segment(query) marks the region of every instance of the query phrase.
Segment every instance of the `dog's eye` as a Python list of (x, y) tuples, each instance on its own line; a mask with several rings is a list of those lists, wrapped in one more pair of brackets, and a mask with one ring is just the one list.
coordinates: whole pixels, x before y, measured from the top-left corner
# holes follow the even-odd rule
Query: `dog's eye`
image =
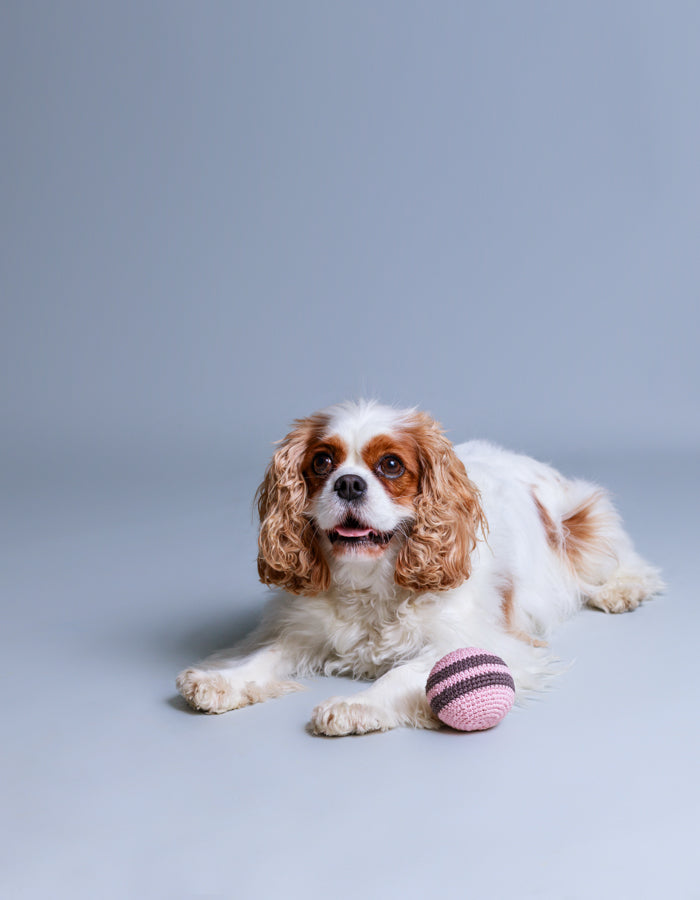
[(397, 456), (391, 455), (386, 455), (378, 462), (378, 468), (381, 474), (385, 477), (391, 479), (397, 478), (403, 474), (405, 469), (401, 461)]
[(328, 475), (333, 466), (333, 459), (327, 452), (320, 452), (315, 455), (312, 461), (312, 468), (317, 475), (322, 476)]

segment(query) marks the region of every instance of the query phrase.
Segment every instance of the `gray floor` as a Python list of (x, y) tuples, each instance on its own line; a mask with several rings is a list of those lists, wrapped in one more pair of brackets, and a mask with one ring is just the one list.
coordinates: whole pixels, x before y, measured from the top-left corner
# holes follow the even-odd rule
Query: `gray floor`
[(664, 569), (669, 594), (632, 614), (614, 617), (587, 611), (563, 627), (553, 643), (560, 656), (576, 662), (541, 699), (513, 712), (492, 732), (468, 735), (403, 730), (360, 738), (319, 740), (304, 731), (309, 710), (325, 696), (357, 689), (350, 681), (310, 680), (308, 691), (217, 718), (193, 714), (175, 696), (173, 681), (178, 669), (235, 638), (255, 622), (266, 594), (254, 574), (255, 532), (249, 508), (257, 473), (236, 474), (210, 461), (182, 466), (60, 466), (47, 475), (39, 461), (23, 460), (22, 472), (5, 469), (7, 496), (2, 531), (5, 713), (2, 718), (4, 767), (1, 895), (10, 898), (340, 897), (619, 898), (700, 897), (695, 856), (700, 805), (695, 644), (700, 624), (697, 584), (698, 529), (698, 459), (680, 455), (670, 461), (657, 458), (553, 460), (566, 471), (597, 479), (612, 488), (640, 550)]

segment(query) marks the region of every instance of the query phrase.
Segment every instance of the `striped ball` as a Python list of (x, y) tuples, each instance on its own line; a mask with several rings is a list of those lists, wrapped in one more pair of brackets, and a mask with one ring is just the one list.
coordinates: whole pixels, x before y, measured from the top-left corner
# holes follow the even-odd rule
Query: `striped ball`
[(427, 698), (434, 713), (441, 721), (455, 729), (463, 731), (475, 731), (491, 728), (504, 718), (513, 705), (515, 694), (514, 681), (506, 664), (501, 658), (483, 649), (471, 647), (453, 651), (438, 661), (431, 671), (426, 684)]

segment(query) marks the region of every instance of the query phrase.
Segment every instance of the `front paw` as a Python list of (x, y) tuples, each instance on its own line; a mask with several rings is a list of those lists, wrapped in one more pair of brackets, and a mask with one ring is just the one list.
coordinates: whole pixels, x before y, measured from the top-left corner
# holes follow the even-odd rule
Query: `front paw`
[(302, 685), (287, 681), (272, 681), (261, 684), (254, 681), (243, 681), (222, 671), (191, 668), (180, 673), (176, 680), (177, 689), (186, 701), (194, 708), (207, 713), (217, 714), (240, 708), (302, 689)]
[(179, 674), (176, 680), (177, 689), (191, 707), (209, 713), (222, 713), (246, 705), (252, 701), (243, 701), (240, 690), (235, 690), (227, 679), (219, 672), (189, 668)]
[(386, 731), (393, 726), (382, 713), (380, 709), (364, 703), (336, 697), (330, 699), (316, 707), (313, 711), (309, 725), (312, 732), (317, 735), (338, 736), (354, 734), (362, 734), (379, 731)]

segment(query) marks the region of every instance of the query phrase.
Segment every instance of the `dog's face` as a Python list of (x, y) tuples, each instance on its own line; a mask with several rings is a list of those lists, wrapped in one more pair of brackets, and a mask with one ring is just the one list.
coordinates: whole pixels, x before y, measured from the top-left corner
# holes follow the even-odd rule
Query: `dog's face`
[(405, 537), (414, 519), (414, 503), (420, 481), (420, 461), (415, 441), (397, 427), (398, 423), (385, 413), (362, 419), (356, 415), (337, 416), (331, 427), (333, 433), (310, 442), (301, 471), (308, 486), (308, 510), (324, 549), (336, 558), (349, 557), (357, 560), (361, 557), (375, 559), (385, 554), (391, 544)]
[(470, 573), (469, 557), (479, 528), (484, 525), (477, 492), (439, 426), (424, 414), (363, 403), (338, 406), (300, 421), (282, 442), (259, 489), (260, 535), (259, 571), (263, 582), (282, 586), (295, 593), (317, 593), (330, 587), (335, 562), (362, 567), (392, 551), (395, 557), (394, 582), (416, 591), (443, 590), (461, 583)]

